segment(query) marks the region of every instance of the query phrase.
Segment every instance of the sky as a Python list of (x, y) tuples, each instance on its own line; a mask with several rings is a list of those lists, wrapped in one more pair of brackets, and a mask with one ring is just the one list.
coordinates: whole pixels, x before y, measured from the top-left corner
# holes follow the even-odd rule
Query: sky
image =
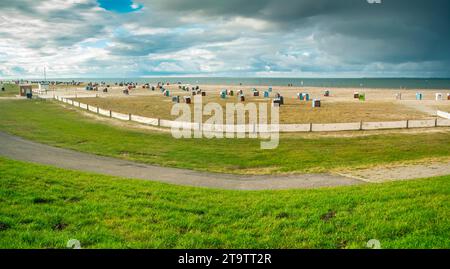
[(166, 76), (230, 77), (450, 77), (450, 0), (383, 0), (379, 3), (369, 0), (159, 0), (0, 0), (0, 78), (42, 78), (45, 66), (48, 77), (59, 78), (112, 78)]

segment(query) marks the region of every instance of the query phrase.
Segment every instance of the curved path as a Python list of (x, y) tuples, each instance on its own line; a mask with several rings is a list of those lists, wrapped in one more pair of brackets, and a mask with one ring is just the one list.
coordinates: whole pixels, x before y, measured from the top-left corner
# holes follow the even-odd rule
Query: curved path
[(224, 189), (245, 190), (301, 189), (302, 188), (312, 188), (355, 185), (365, 183), (360, 180), (344, 176), (325, 174), (279, 175), (261, 175), (255, 176), (223, 174), (204, 172), (199, 172), (185, 169), (169, 168), (143, 164), (129, 161), (106, 157), (59, 148), (37, 143), (4, 133), (0, 132), (0, 155), (12, 159), (54, 166), (61, 168), (70, 169), (122, 177), (157, 181), (181, 185)]

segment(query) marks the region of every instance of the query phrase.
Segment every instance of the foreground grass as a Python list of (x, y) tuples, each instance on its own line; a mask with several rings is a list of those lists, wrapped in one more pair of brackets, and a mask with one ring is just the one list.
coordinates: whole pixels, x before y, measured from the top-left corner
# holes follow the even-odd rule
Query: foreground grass
[(450, 248), (450, 176), (405, 182), (314, 190), (247, 192), (213, 190), (169, 185), (146, 181), (124, 179), (70, 171), (43, 166), (18, 162), (0, 158), (0, 248), (64, 248), (68, 240), (74, 238), (79, 240), (84, 248), (364, 248), (367, 241), (374, 238), (380, 240), (383, 248)]
[[(19, 94), (19, 86), (15, 84), (0, 84), (0, 93), (0, 97), (11, 97)], [(4, 86), (5, 90), (6, 91), (3, 91), (1, 90)]]
[(419, 134), (390, 134), (348, 138), (342, 137), (314, 138), (286, 135), (281, 137), (280, 144), (276, 150), (261, 150), (259, 139), (174, 139), (170, 134), (127, 129), (99, 122), (81, 115), (77, 111), (65, 109), (59, 104), (51, 101), (33, 101), (1, 100), (0, 105), (0, 130), (4, 131), (47, 144), (103, 155), (160, 165), (218, 172), (241, 173), (306, 172), (322, 172), (326, 171), (429, 159), (449, 158), (450, 148), (450, 132)]

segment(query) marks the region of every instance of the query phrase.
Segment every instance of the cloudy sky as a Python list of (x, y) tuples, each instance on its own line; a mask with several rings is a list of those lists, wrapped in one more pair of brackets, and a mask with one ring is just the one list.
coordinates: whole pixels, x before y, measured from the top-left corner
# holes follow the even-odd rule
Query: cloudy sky
[(171, 76), (329, 77), (450, 77), (450, 0), (382, 0), (382, 4), (369, 4), (367, 0), (148, 0), (7, 0), (0, 0), (0, 78), (22, 77), (41, 78), (45, 65), (49, 77), (57, 78), (70, 77), (126, 77)]

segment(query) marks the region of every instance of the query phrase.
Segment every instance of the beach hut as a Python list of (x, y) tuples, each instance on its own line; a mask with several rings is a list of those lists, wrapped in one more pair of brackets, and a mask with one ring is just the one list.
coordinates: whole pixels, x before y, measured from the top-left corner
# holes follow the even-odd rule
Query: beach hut
[(184, 100), (186, 104), (191, 104), (191, 97), (189, 96), (184, 96)]
[(366, 100), (366, 96), (365, 93), (361, 93), (360, 95), (359, 93), (359, 100), (361, 101), (365, 101)]
[(300, 100), (305, 101), (309, 101), (310, 99), (310, 95), (307, 93), (300, 93), (297, 95)]
[(422, 100), (423, 98), (423, 94), (419, 92), (417, 92), (416, 95), (416, 100)]
[(330, 90), (325, 90), (324, 95), (325, 97), (329, 97), (330, 95)]
[(31, 98), (32, 96), (32, 86), (30, 85), (19, 85), (19, 95), (23, 97)]
[(173, 96), (172, 98), (172, 102), (175, 103), (179, 103), (180, 101), (180, 97), (178, 96)]
[(259, 97), (259, 91), (258, 91), (254, 89), (253, 92), (253, 96), (255, 97)]
[(311, 100), (310, 99), (310, 97), (309, 93), (304, 93), (303, 97), (304, 95), (304, 100), (307, 101)]
[(222, 99), (226, 99), (227, 97), (227, 90), (222, 90), (220, 93), (221, 100)]
[(201, 90), (201, 95), (204, 96), (206, 96), (206, 92), (202, 91)]
[(239, 94), (239, 99), (241, 102), (245, 102), (245, 97), (242, 93), (240, 96)]
[(266, 91), (264, 93), (264, 98), (269, 98), (269, 93), (270, 92)]
[(319, 99), (313, 99), (312, 103), (312, 107), (315, 108), (321, 107), (321, 100)]
[(440, 101), (443, 100), (443, 96), (442, 93), (436, 93), (435, 97), (436, 101)]
[(271, 88), (273, 87), (269, 87), (268, 90), (268, 92), (272, 92), (273, 89)]
[(360, 98), (359, 93), (360, 92), (354, 92), (354, 99), (359, 99)]
[(450, 93), (448, 93), (447, 96), (447, 100), (450, 100)]
[(272, 105), (274, 107), (279, 107), (284, 104), (284, 100), (282, 96), (279, 97), (274, 99), (273, 98)]
[(234, 91), (232, 90), (230, 90), (229, 93), (230, 96), (234, 96)]

